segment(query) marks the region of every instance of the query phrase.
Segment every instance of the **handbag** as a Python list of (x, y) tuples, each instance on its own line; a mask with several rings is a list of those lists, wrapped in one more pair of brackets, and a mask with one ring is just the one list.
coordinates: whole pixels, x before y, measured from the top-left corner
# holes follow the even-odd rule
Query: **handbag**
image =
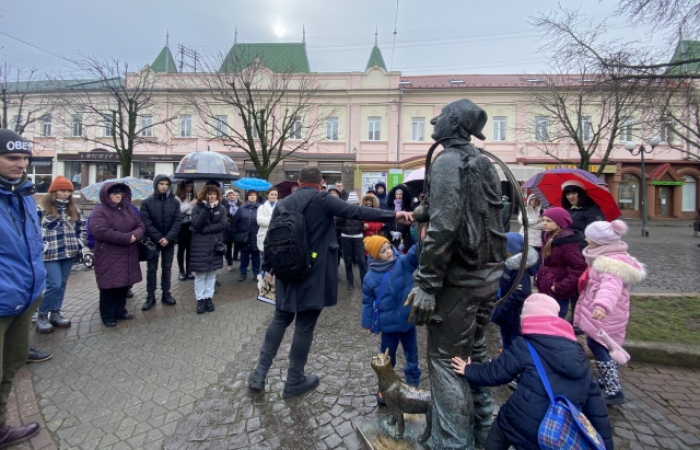
[(220, 241), (216, 240), (218, 241), (214, 244), (214, 253), (218, 256), (222, 256), (226, 253), (226, 248), (225, 244)]
[(536, 351), (530, 342), (526, 342), (529, 350), (541, 380), (550, 399), (550, 405), (540, 425), (538, 432), (538, 442), (541, 449), (548, 450), (570, 449), (575, 450), (606, 450), (605, 444), (602, 438), (582, 412), (564, 396), (560, 395), (554, 396), (546, 374)]
[(391, 271), (387, 271), (384, 275), (381, 282), (377, 295), (373, 303), (372, 320), (370, 328), (370, 332), (374, 334), (379, 334), (380, 331), (379, 326), (380, 304), (381, 299), (383, 294), (385, 283)]
[(158, 251), (155, 243), (154, 243), (148, 238), (143, 238), (139, 243), (139, 261), (145, 261), (156, 258), (158, 255)]

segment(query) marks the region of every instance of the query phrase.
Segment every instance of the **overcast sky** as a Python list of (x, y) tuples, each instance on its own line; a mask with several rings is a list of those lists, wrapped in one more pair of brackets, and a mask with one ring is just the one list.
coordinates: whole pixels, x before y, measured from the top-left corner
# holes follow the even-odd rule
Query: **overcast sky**
[[(535, 73), (547, 71), (547, 55), (540, 50), (544, 42), (528, 21), (532, 16), (559, 8), (556, 0), (245, 0), (121, 0), (105, 1), (83, 0), (3, 0), (0, 9), (0, 60), (16, 67), (33, 67), (42, 72), (76, 73), (69, 60), (79, 59), (83, 55), (93, 55), (127, 61), (133, 69), (151, 63), (163, 47), (169, 29), (171, 51), (176, 55), (179, 43), (206, 55), (228, 51), (234, 40), (234, 26), (238, 29), (238, 42), (301, 42), (304, 26), (311, 70), (320, 72), (364, 70), (375, 38), (375, 27), (379, 30), (378, 40), (388, 69), (410, 74), (467, 73)], [(582, 7), (581, 11), (597, 21), (610, 18), (610, 39), (635, 38), (650, 47), (663, 47), (662, 36), (649, 37), (649, 30), (633, 27), (614, 17), (615, 0), (560, 0), (564, 7)]]

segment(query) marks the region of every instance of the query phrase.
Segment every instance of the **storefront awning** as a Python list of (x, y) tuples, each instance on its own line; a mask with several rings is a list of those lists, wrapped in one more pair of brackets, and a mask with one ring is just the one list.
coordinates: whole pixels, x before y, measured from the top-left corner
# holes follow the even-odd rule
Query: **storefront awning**
[[(546, 170), (544, 167), (537, 167), (521, 165), (507, 165), (507, 166), (513, 174), (518, 182), (523, 182), (529, 180), (533, 176), (537, 174)], [(498, 173), (501, 181), (508, 181), (500, 166), (495, 166)]]

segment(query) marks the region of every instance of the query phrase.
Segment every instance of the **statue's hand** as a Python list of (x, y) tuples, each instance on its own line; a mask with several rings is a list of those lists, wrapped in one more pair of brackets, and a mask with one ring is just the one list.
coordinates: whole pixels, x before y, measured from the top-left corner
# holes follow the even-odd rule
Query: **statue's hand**
[(424, 325), (432, 321), (435, 309), (435, 295), (425, 291), (420, 287), (415, 287), (409, 294), (405, 303), (404, 306), (408, 306), (413, 303), (408, 320), (408, 322), (412, 322), (415, 316), (417, 325)]

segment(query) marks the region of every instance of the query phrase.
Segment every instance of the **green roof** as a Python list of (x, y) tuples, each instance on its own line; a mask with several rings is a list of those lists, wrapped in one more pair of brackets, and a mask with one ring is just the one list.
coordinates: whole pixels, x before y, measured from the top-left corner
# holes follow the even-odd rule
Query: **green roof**
[(165, 46), (160, 53), (151, 65), (151, 69), (155, 72), (160, 73), (177, 73), (178, 71), (173, 57), (170, 51), (168, 46)]
[(387, 70), (381, 51), (376, 44), (373, 48), (365, 70), (366, 71), (375, 66), (381, 67), (384, 71), (388, 71)]
[[(682, 40), (676, 48), (673, 56), (670, 62), (678, 62), (691, 59), (700, 59), (700, 41), (688, 40)], [(691, 73), (696, 73), (700, 72), (700, 63), (695, 62), (672, 67), (668, 69), (667, 74), (678, 75), (690, 72)]]
[(225, 58), (219, 70), (221, 72), (236, 71), (249, 66), (257, 60), (265, 67), (274, 72), (281, 73), (306, 73), (310, 72), (309, 64), (304, 43), (271, 43), (257, 44), (253, 43), (249, 44), (234, 43), (231, 49)]

